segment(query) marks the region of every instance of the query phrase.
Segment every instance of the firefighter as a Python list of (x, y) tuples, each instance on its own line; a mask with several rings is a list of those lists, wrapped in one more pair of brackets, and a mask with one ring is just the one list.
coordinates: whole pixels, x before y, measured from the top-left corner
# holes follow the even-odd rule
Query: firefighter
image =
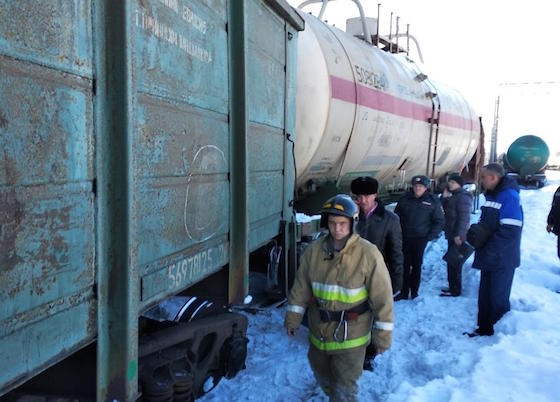
[(372, 343), (379, 355), (391, 346), (393, 323), (393, 302), (391, 280), (382, 255), (375, 245), (361, 238), (353, 230), (358, 218), (358, 207), (348, 195), (339, 194), (326, 201), (321, 210), (321, 227), (328, 229), (328, 234), (312, 243), (305, 251), (289, 296), (285, 324), (288, 336), (294, 337), (308, 308), (309, 337), (310, 343), (308, 353), (309, 362), (318, 383), (332, 401), (356, 401), (358, 392), (357, 381), (361, 375), (367, 345)]

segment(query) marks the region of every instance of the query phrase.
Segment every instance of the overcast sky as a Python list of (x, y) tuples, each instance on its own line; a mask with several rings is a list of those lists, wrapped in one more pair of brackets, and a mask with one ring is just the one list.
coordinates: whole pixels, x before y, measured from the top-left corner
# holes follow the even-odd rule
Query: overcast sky
[[(420, 43), (426, 71), (431, 78), (456, 88), (472, 103), (478, 114), (482, 116), (487, 136), (492, 132), (496, 99), (500, 96), (500, 122), (498, 132), (504, 139), (498, 141), (498, 148), (504, 151), (515, 138), (527, 134), (542, 135), (549, 144), (552, 153), (560, 148), (552, 139), (558, 135), (551, 105), (560, 105), (560, 58), (557, 41), (560, 37), (560, 26), (554, 0), (535, 0), (531, 1), (507, 0), (360, 0), (368, 16), (377, 17), (377, 4), (381, 2), (380, 33), (389, 34), (390, 13), (393, 12), (393, 33), (396, 25), (395, 18), (399, 16), (400, 33), (406, 31), (406, 24), (410, 24), (410, 32)], [(344, 30), (346, 18), (357, 16), (357, 8), (352, 0), (338, 0), (330, 2), (323, 18)], [(299, 5), (303, 1), (289, 0), (292, 5)], [(313, 12), (314, 7), (310, 6), (304, 9)]]

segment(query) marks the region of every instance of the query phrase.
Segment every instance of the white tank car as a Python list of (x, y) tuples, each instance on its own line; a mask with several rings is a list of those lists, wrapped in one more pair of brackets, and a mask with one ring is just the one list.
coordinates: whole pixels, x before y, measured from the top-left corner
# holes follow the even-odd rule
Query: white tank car
[(311, 183), (318, 184), (331, 180), (343, 186), (358, 175), (374, 175), (387, 190), (403, 188), (414, 174), (424, 174), (432, 178), (440, 177), (451, 171), (461, 171), (476, 151), (481, 132), (479, 120), (473, 109), (457, 91), (434, 82), (431, 77), (424, 80), (418, 66), (404, 54), (389, 53), (334, 27), (326, 25), (313, 16), (300, 11), (306, 23), (305, 30), (299, 34), (298, 53), (297, 104), (295, 153), (298, 188), (304, 191)]

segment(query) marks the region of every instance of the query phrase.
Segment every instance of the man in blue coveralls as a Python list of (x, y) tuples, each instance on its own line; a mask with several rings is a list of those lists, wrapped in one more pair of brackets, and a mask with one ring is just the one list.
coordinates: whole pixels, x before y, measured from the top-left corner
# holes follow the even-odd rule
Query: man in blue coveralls
[(494, 324), (506, 313), (510, 310), (510, 303), (509, 299), (515, 270), (520, 264), (520, 248), (523, 219), (523, 215), (520, 199), (519, 187), (516, 181), (505, 175), (503, 167), (496, 163), (491, 163), (483, 167), (481, 174), (481, 181), (485, 191), (484, 195), (486, 200), (481, 209), (481, 218), (479, 223), (471, 225), (466, 239), (475, 247), (475, 257), (472, 266), (481, 270), (478, 300), (478, 327), (473, 333), (466, 333), (469, 337), (484, 336), (490, 336), (494, 334)]

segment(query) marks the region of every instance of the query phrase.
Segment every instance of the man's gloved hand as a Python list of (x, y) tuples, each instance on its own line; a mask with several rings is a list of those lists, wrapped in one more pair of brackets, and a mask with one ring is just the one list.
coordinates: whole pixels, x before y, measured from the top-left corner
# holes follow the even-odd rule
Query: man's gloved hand
[(374, 359), (377, 354), (377, 347), (373, 344), (369, 344), (366, 349), (366, 354), (364, 359), (363, 370), (370, 371), (374, 371), (373, 363)]
[(552, 230), (553, 228), (553, 225), (551, 224), (547, 224), (546, 229), (546, 230), (549, 234)]
[(366, 351), (366, 359), (375, 357), (377, 354), (377, 347), (372, 343), (371, 343), (367, 346)]

